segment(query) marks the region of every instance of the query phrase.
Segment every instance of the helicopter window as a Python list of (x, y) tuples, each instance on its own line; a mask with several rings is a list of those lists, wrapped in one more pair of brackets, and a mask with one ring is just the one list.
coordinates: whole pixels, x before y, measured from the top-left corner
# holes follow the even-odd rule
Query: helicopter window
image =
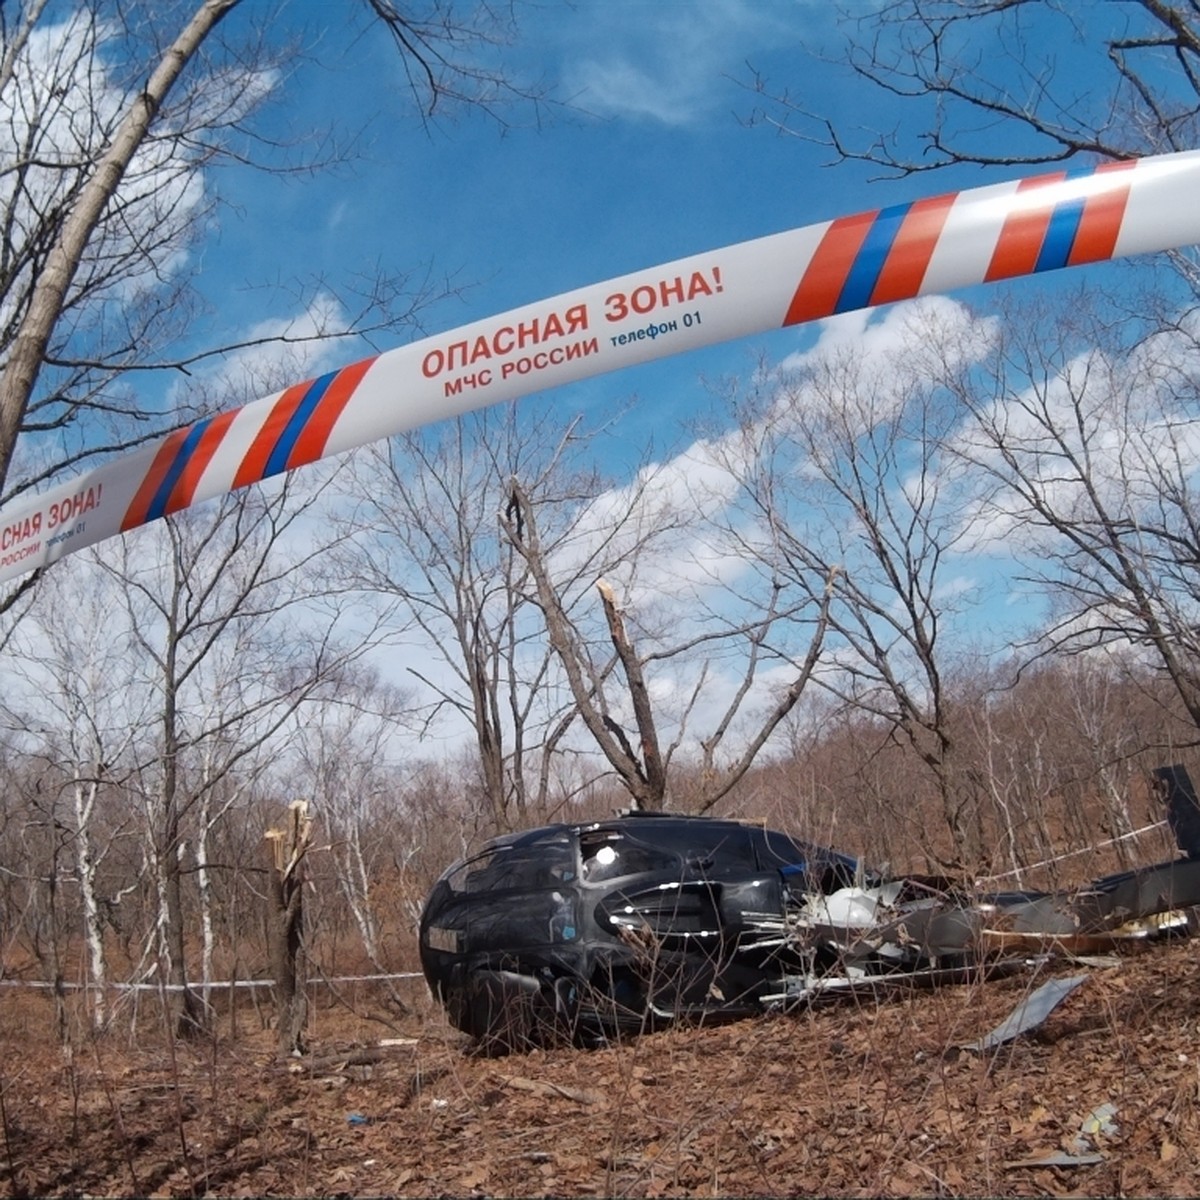
[(704, 874), (744, 870), (752, 872), (757, 869), (756, 855), (747, 831), (741, 828), (719, 827), (706, 836), (699, 829), (694, 833), (689, 833), (686, 854), (686, 860), (690, 868)]
[(756, 837), (761, 869), (779, 869), (794, 880), (797, 885), (829, 892), (854, 884), (856, 864), (853, 859), (826, 848), (792, 838), (777, 831), (764, 829)]
[(505, 845), (483, 853), (463, 863), (447, 879), (453, 892), (470, 894), (515, 889), (528, 890), (555, 887), (574, 880), (574, 858), (569, 840), (563, 838), (520, 847)]
[(595, 830), (581, 835), (582, 877), (585, 882), (595, 883), (646, 872), (681, 871), (681, 862), (677, 855), (637, 842), (613, 830)]

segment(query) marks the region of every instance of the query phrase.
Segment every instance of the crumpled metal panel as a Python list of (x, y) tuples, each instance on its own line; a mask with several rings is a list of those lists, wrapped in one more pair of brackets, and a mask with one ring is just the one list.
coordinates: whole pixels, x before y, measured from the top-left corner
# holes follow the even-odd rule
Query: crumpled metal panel
[(1007, 1043), (1024, 1033), (1041, 1025), (1055, 1008), (1075, 990), (1090, 978), (1086, 973), (1074, 976), (1057, 978), (1048, 980), (1022, 1000), (1003, 1022), (978, 1041), (966, 1044), (963, 1048), (982, 1052)]

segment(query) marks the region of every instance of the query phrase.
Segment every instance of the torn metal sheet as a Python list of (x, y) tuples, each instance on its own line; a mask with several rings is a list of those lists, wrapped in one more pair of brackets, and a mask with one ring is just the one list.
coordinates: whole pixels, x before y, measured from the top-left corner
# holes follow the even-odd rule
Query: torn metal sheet
[(1117, 1137), (1121, 1131), (1115, 1120), (1118, 1110), (1116, 1106), (1110, 1102), (1105, 1102), (1094, 1109), (1082, 1120), (1079, 1132), (1072, 1141), (1071, 1148), (1075, 1153), (1085, 1153), (1095, 1148), (1097, 1141)]
[(1097, 1165), (1106, 1162), (1105, 1156), (1098, 1153), (1080, 1153), (1074, 1154), (1059, 1150), (1051, 1150), (1022, 1159), (1010, 1161), (1003, 1164), (1005, 1169), (1032, 1169), (1050, 1167), (1070, 1168)]
[(984, 1037), (975, 1042), (964, 1044), (962, 1048), (982, 1052), (1007, 1043), (1024, 1033), (1041, 1025), (1060, 1003), (1090, 977), (1085, 974), (1064, 978), (1050, 979), (1021, 1001), (1005, 1020)]
[[(1184, 768), (1170, 766), (1155, 774), (1184, 858), (1104, 877), (1076, 890), (981, 892), (959, 881), (919, 875), (888, 879), (845, 854), (759, 825), (713, 818), (637, 812), (595, 822), (554, 825), (498, 838), (444, 872), (427, 899), (420, 923), (420, 960), (430, 986), (458, 1029), (501, 1048), (571, 1039), (585, 1044), (671, 1022), (732, 1018), (849, 995), (979, 977), (1002, 963), (1022, 963), (1056, 953), (1093, 954), (1148, 939), (1194, 932), (1193, 909), (1200, 905), (1200, 808)], [(1054, 981), (1025, 1001), (1004, 1041), (1037, 1023), (1061, 1000), (1064, 981)]]

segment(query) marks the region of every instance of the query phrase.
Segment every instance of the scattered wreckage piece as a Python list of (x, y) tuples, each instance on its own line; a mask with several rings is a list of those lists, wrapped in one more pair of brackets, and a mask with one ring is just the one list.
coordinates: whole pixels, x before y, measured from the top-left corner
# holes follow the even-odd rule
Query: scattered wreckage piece
[(1005, 1044), (1026, 1032), (1039, 1027), (1059, 1005), (1077, 988), (1089, 979), (1090, 975), (1083, 974), (1074, 976), (1050, 979), (1026, 996), (1002, 1022), (982, 1038), (970, 1043), (964, 1044), (962, 1048), (981, 1053)]
[(1106, 1140), (1119, 1136), (1120, 1130), (1114, 1119), (1118, 1111), (1115, 1105), (1106, 1102), (1100, 1105), (1084, 1118), (1079, 1131), (1071, 1141), (1068, 1149), (1050, 1149), (1033, 1154), (1024, 1158), (1003, 1163), (1004, 1169), (1074, 1168), (1099, 1165), (1107, 1161), (1106, 1156), (1099, 1152), (1099, 1148)]
[(1073, 892), (977, 892), (953, 880), (915, 875), (889, 881), (852, 857), (765, 827), (716, 818), (638, 812), (599, 822), (553, 825), (491, 840), (480, 853), (454, 864), (440, 877), (426, 901), (420, 924), (420, 954), (426, 979), (454, 1025), (493, 1051), (571, 1040), (584, 1045), (674, 1022), (736, 1018), (855, 993), (946, 982), (1020, 966), (1023, 956), (1055, 950), (1084, 954), (1191, 927), (1191, 910), (1200, 903), (1200, 805), (1184, 768), (1166, 767), (1154, 772), (1183, 858), (1105, 877)]
[(1049, 1150), (1021, 1159), (1003, 1163), (1005, 1170), (1056, 1168), (1069, 1168), (1100, 1165), (1106, 1161), (1105, 1156), (1101, 1154), (1084, 1152), (1070, 1153), (1060, 1150)]

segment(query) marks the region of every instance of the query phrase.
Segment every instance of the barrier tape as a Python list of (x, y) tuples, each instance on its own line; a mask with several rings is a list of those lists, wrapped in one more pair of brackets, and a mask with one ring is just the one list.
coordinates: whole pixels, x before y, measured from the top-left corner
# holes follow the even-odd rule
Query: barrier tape
[(1019, 879), (1021, 876), (1074, 857), (1092, 854), (1100, 850), (1141, 836), (1147, 833), (1169, 828), (1169, 822), (1165, 819), (1077, 850), (1063, 853), (1026, 866), (1017, 868), (997, 874), (980, 877), (974, 880), (976, 886), (1014, 877)]
[(376, 440), (495, 403), (705, 346), (857, 309), (982, 283), (1200, 243), (1200, 151), (1188, 151), (980, 187), (843, 217), (693, 256), (554, 297), (389, 351), (177, 430), (156, 443), (0, 511), (0, 584), (107, 538), (221, 494)]
[[(153, 983), (131, 983), (107, 982), (103, 985), (106, 990), (122, 991), (179, 992), (186, 990), (194, 992), (250, 988), (271, 988), (275, 986), (274, 979), (254, 979), (248, 980), (212, 981), (206, 984), (200, 981), (185, 985)], [(404, 973), (333, 977), (334, 978), (312, 977), (306, 981), (309, 986), (341, 984), (352, 982), (372, 982), (394, 980), (424, 979), (421, 971)], [(0, 979), (0, 987), (21, 987), (37, 989), (53, 989), (95, 991), (99, 985), (95, 983), (65, 982), (58, 984), (51, 981)]]

